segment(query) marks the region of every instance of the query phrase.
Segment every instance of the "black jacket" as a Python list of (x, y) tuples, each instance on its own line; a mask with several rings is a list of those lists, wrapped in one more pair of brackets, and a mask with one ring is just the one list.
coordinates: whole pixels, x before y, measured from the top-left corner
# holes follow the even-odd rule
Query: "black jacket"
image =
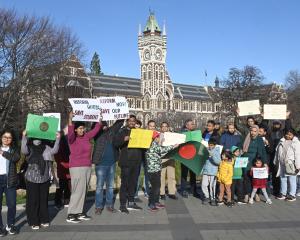
[[(220, 144), (220, 138), (221, 138), (217, 130), (214, 130), (211, 136), (211, 138), (214, 138), (216, 140), (217, 144)], [(203, 140), (204, 139), (206, 135), (208, 132), (209, 131), (205, 130), (202, 135)]]
[(131, 130), (127, 128), (122, 128), (114, 137), (113, 141), (113, 145), (118, 149), (120, 150), (119, 162), (119, 166), (122, 167), (128, 167), (138, 165), (140, 165), (143, 157), (143, 151), (142, 149), (132, 148), (127, 148), (128, 144), (127, 140), (125, 143), (124, 139), (126, 136), (130, 136), (130, 134)]
[(7, 159), (9, 162), (8, 174), (7, 181), (7, 186), (10, 187), (16, 187), (18, 183), (17, 173), (17, 169), (16, 164), (20, 159), (20, 154), (18, 150), (14, 148), (6, 152), (5, 150), (3, 153), (3, 157)]
[[(124, 122), (124, 120), (118, 120), (107, 130), (105, 131), (101, 130), (96, 136), (94, 139), (95, 141), (92, 159), (92, 163), (98, 165), (96, 164), (100, 164), (103, 157), (104, 151), (105, 153), (105, 148), (107, 143), (112, 143), (114, 137), (120, 130)], [(114, 158), (115, 160), (118, 159), (118, 153), (119, 153), (118, 149), (114, 147)]]

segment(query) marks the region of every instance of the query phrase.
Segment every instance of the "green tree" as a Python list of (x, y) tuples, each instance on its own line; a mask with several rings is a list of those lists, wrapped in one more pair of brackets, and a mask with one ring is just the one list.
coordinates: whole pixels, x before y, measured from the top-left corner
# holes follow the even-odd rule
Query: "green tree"
[(90, 70), (92, 74), (96, 75), (100, 75), (102, 74), (101, 69), (99, 55), (98, 56), (97, 52), (95, 52), (92, 59), (90, 66)]

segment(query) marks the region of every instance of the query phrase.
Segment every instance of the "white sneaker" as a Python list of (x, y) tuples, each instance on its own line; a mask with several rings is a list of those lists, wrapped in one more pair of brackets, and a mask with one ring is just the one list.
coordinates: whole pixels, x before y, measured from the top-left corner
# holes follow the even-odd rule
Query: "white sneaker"
[(266, 203), (270, 205), (272, 204), (272, 203), (271, 199), (267, 199)]
[(41, 227), (46, 228), (50, 226), (50, 224), (48, 223), (41, 223)]
[(296, 196), (300, 197), (300, 192), (299, 192), (295, 194), (297, 195)]
[(253, 204), (254, 202), (252, 198), (249, 199), (249, 204)]
[(34, 225), (30, 227), (32, 228), (30, 229), (35, 230), (39, 230), (40, 228), (40, 226)]

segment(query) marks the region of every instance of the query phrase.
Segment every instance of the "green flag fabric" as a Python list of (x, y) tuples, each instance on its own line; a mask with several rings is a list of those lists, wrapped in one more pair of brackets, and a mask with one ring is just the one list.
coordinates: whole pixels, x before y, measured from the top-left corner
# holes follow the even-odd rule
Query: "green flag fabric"
[(186, 135), (186, 142), (194, 141), (199, 142), (201, 142), (202, 138), (202, 134), (201, 130), (197, 130), (193, 131), (189, 131), (185, 132), (182, 133)]
[(209, 155), (207, 148), (204, 145), (197, 141), (191, 141), (180, 145), (175, 149), (174, 149), (167, 154), (164, 158), (168, 158), (172, 159), (177, 160), (183, 164), (197, 175), (199, 175), (201, 172), (206, 160), (208, 159)]
[(56, 134), (58, 127), (59, 119), (54, 117), (46, 117), (32, 114), (28, 114), (27, 118), (26, 129), (27, 136), (30, 138), (34, 138), (51, 140), (55, 140), (56, 138)]

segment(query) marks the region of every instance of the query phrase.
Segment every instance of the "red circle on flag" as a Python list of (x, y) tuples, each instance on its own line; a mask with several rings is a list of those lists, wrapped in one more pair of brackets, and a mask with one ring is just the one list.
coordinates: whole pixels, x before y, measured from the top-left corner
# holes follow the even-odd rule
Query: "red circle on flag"
[(190, 160), (194, 158), (196, 154), (196, 147), (192, 144), (188, 144), (186, 145), (185, 145), (181, 147), (180, 148), (178, 152), (180, 156), (181, 157), (187, 160)]

